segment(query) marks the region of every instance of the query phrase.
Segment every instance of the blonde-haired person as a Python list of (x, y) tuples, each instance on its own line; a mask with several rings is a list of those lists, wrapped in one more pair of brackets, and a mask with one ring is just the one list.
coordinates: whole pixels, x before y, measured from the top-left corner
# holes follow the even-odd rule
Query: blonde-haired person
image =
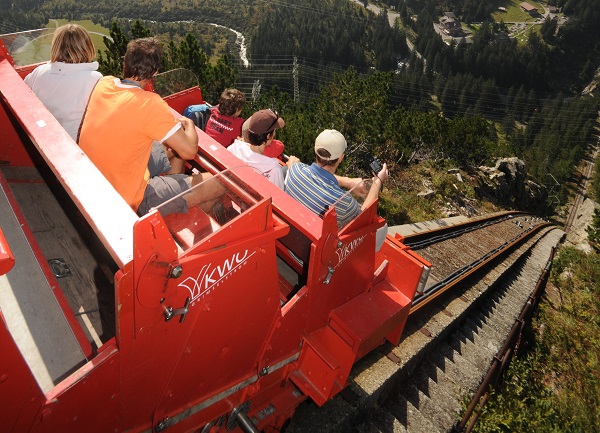
[(24, 79), (27, 84), (75, 141), (78, 139), (78, 134), (84, 113), (91, 93), (102, 74), (98, 72), (98, 62), (94, 61), (95, 53), (95, 47), (88, 32), (82, 27), (76, 24), (66, 24), (56, 29), (53, 37), (51, 49), (51, 58), (49, 62), (39, 66)]

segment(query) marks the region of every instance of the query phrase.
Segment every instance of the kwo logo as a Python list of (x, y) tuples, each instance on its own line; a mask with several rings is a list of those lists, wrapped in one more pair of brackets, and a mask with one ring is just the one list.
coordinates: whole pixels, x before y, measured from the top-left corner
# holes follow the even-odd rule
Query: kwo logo
[(364, 235), (352, 241), (347, 244), (343, 244), (341, 247), (336, 250), (336, 252), (338, 259), (338, 263), (336, 267), (341, 265), (354, 251), (359, 246), (362, 244), (367, 235)]
[(230, 274), (237, 272), (240, 268), (246, 264), (248, 259), (254, 255), (256, 251), (250, 253), (247, 249), (243, 253), (239, 252), (233, 254), (230, 258), (226, 259), (220, 264), (216, 266), (210, 263), (202, 267), (196, 278), (188, 277), (177, 286), (186, 288), (191, 293), (191, 302), (195, 301), (199, 298), (208, 294), (214, 287), (218, 287), (223, 280), (226, 280)]

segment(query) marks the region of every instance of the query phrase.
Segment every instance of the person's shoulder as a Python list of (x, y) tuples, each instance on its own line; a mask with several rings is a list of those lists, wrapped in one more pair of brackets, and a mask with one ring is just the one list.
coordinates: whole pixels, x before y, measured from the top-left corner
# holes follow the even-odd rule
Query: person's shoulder
[(234, 140), (231, 145), (226, 148), (233, 153), (242, 147), (239, 146), (244, 146), (244, 143), (238, 140)]
[(51, 66), (50, 62), (49, 62), (39, 65), (25, 77), (25, 82), (29, 82), (29, 81), (34, 79), (40, 75), (45, 73), (50, 70)]
[(113, 88), (117, 89), (117, 83), (118, 79), (116, 77), (112, 76), (108, 75), (110, 76), (100, 76), (97, 81), (96, 88), (98, 91), (102, 90), (109, 91), (109, 89)]
[(310, 167), (311, 166), (304, 163), (299, 161), (291, 166), (289, 170), (293, 169), (299, 171), (303, 170), (301, 171), (308, 170)]
[(109, 75), (105, 76), (100, 77), (100, 82), (108, 84), (109, 83), (116, 84), (117, 79), (116, 78), (116, 77)]
[(277, 158), (273, 158), (262, 154), (257, 154), (260, 155), (265, 162), (265, 163), (270, 165), (274, 167), (276, 167), (280, 166), (279, 160)]
[(226, 148), (230, 151), (230, 152), (239, 157), (244, 156), (242, 155), (246, 154), (249, 149), (246, 143), (239, 140), (234, 140), (232, 144)]
[[(301, 162), (297, 162), (289, 167), (288, 172), (288, 176), (295, 177), (301, 176), (305, 177), (310, 174), (310, 166)], [(275, 160), (277, 159), (275, 158), (271, 158)]]
[(50, 70), (52, 66), (52, 64), (51, 62), (47, 62), (37, 66), (32, 72), (32, 74), (44, 72)]

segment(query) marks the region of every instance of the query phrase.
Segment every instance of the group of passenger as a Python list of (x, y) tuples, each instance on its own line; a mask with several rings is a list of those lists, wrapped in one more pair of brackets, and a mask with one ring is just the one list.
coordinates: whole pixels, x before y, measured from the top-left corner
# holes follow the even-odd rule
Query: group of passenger
[[(207, 173), (184, 174), (184, 160), (194, 159), (198, 151), (198, 135), (193, 121), (183, 115), (176, 119), (167, 103), (158, 94), (143, 90), (158, 72), (161, 63), (162, 46), (155, 38), (143, 38), (130, 41), (123, 61), (123, 78), (102, 75), (97, 71), (99, 64), (94, 61), (95, 49), (90, 36), (84, 28), (74, 23), (57, 28), (52, 43), (50, 62), (39, 66), (24, 79), (28, 85), (129, 205), (140, 215), (197, 185), (191, 192), (169, 202), (168, 212), (186, 212), (187, 208), (198, 205), (208, 213), (225, 190), (218, 182), (204, 182), (213, 176)], [(376, 200), (388, 174), (386, 164), (374, 177), (369, 191), (364, 185), (363, 179), (338, 176), (335, 172), (345, 156), (347, 145), (344, 137), (339, 131), (328, 129), (321, 132), (315, 140), (315, 162), (309, 166), (290, 155), (285, 164), (279, 162), (285, 146), (275, 136), (277, 130), (285, 126), (285, 122), (276, 111), (269, 109), (257, 111), (246, 120), (240, 117), (246, 101), (243, 93), (236, 89), (226, 89), (222, 94), (218, 105), (212, 109), (204, 131), (244, 162), (258, 170), (273, 183), (320, 216), (335, 202), (339, 227), (345, 225)], [(344, 189), (349, 189), (365, 198), (362, 206)]]

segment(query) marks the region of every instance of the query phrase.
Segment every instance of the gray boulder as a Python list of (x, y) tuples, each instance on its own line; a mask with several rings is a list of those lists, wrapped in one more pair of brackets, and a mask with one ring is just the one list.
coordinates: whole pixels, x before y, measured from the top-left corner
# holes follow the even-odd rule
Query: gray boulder
[(475, 189), (477, 194), (488, 198), (500, 205), (514, 209), (527, 211), (538, 214), (544, 214), (547, 210), (547, 200), (548, 194), (545, 186), (532, 181), (527, 175), (525, 163), (517, 157), (499, 159), (496, 163), (495, 167), (487, 167), (483, 166), (479, 168), (477, 185)]

